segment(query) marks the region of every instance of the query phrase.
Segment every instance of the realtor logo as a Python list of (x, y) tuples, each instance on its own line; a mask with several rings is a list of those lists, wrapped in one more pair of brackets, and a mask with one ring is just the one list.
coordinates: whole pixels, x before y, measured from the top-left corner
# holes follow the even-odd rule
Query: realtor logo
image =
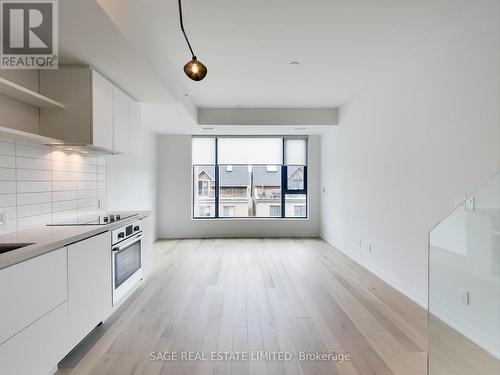
[(58, 0), (0, 0), (0, 17), (2, 24), (1, 30), (2, 34), (0, 52), (0, 68), (5, 69), (57, 69), (58, 39)]

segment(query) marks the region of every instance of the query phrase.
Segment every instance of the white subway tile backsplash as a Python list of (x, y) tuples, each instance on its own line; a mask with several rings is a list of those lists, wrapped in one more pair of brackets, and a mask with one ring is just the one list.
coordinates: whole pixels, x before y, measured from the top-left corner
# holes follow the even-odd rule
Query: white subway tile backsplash
[(11, 155), (11, 156), (15, 155), (15, 144), (13, 143), (9, 143), (2, 141), (0, 141), (0, 154), (3, 155)]
[(21, 169), (26, 169), (47, 170), (51, 171), (52, 161), (49, 159), (40, 159), (21, 157), (16, 157), (15, 164), (16, 162), (16, 168)]
[(16, 193), (16, 182), (10, 182), (0, 181), (0, 194), (3, 194)]
[(51, 171), (49, 170), (42, 170), (22, 169), (18, 169), (17, 172), (17, 180), (20, 181), (50, 181), (51, 179)]
[(94, 182), (98, 180), (98, 175), (94, 173), (80, 173), (80, 176), (79, 181), (83, 181)]
[(70, 161), (71, 162), (56, 160), (52, 160), (52, 169), (56, 171), (70, 171), (68, 172), (74, 171), (78, 172), (97, 173), (97, 165), (87, 164), (83, 163), (80, 159), (80, 162)]
[(90, 182), (86, 181), (79, 181), (78, 184), (78, 190), (96, 190), (98, 189), (98, 185), (97, 181)]
[(75, 212), (78, 207), (77, 200), (66, 200), (68, 201), (53, 202), (52, 205), (52, 211), (55, 212), (74, 210), (75, 210)]
[(0, 226), (0, 234), (8, 233), (11, 232), (16, 231), (17, 227), (17, 219), (7, 220), (7, 224), (3, 225)]
[(52, 222), (55, 224), (59, 223), (76, 222), (78, 218), (77, 211), (75, 210), (67, 210), (69, 211), (65, 211), (53, 212), (52, 217)]
[(81, 173), (77, 172), (67, 171), (52, 171), (52, 177), (53, 181), (78, 181), (80, 177)]
[(0, 167), (5, 168), (15, 168), (16, 166), (16, 161), (14, 156), (6, 155), (0, 155)]
[(16, 170), (14, 169), (4, 168), (0, 168), (0, 181), (16, 181)]
[(19, 206), (17, 207), (18, 209), (17, 213), (19, 218), (37, 215), (48, 214), (50, 214), (52, 209), (51, 203), (43, 203), (39, 204), (36, 204)]
[(15, 206), (11, 206), (13, 207), (6, 207), (0, 208), (0, 211), (4, 212), (6, 215), (6, 219), (7, 221), (16, 219), (17, 217), (17, 207)]
[(40, 182), (34, 181), (18, 181), (17, 184), (17, 192), (20, 193), (42, 192), (47, 192), (51, 191), (51, 182), (49, 181), (44, 181)]
[(51, 192), (40, 192), (38, 193), (23, 193), (17, 194), (17, 205), (26, 205), (51, 202)]
[(16, 204), (16, 194), (0, 194), (0, 207), (4, 207), (15, 206)]
[(52, 191), (77, 191), (78, 189), (78, 183), (76, 182), (69, 182), (53, 181), (52, 184)]
[(98, 195), (98, 190), (81, 190), (83, 191), (78, 191), (77, 198), (78, 196), (78, 199), (92, 198), (96, 198)]
[(51, 160), (51, 155), (50, 148), (46, 146), (37, 146), (21, 144), (16, 144), (16, 156), (21, 157), (26, 157), (40, 159), (46, 159)]
[(24, 229), (33, 226), (40, 225), (44, 225), (48, 224), (52, 222), (52, 214), (42, 214), (44, 215), (39, 215), (23, 217), (24, 218), (18, 218), (18, 230)]
[(30, 226), (67, 222), (84, 222), (94, 219), (96, 215), (104, 212), (106, 208), (106, 160), (104, 156), (83, 155), (76, 153), (71, 153), (58, 149), (52, 149), (48, 146), (17, 142), (7, 139), (0, 138), (0, 211), (7, 214), (7, 224), (0, 226), (0, 234), (26, 228)]
[(79, 199), (77, 200), (78, 204), (78, 208), (97, 207), (97, 199), (93, 198), (87, 198), (83, 199)]
[(76, 190), (62, 191), (54, 191), (53, 189), (52, 196), (52, 201), (54, 202), (59, 201), (72, 200), (76, 200), (78, 196), (77, 197), (78, 192)]

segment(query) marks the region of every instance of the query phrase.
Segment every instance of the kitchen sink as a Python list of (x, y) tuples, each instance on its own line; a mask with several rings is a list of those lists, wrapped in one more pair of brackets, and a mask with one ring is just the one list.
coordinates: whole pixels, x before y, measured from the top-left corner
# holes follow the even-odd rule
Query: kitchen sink
[(34, 243), (3, 243), (5, 244), (0, 244), (0, 254), (8, 252), (14, 250), (24, 247), (29, 246), (27, 245), (31, 245)]

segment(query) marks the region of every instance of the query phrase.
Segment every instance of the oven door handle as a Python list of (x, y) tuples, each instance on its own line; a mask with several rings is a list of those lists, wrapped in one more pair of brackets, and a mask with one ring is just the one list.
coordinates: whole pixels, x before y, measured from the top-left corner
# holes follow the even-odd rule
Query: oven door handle
[(114, 252), (118, 252), (129, 246), (142, 239), (145, 236), (142, 234), (138, 234), (140, 235), (137, 235), (133, 238), (117, 247), (113, 247), (112, 250)]

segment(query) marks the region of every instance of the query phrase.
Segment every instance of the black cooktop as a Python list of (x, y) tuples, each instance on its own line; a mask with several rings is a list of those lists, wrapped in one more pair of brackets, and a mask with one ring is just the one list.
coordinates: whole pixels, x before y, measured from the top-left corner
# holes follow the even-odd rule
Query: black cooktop
[(101, 215), (93, 217), (87, 217), (81, 220), (81, 222), (61, 222), (48, 225), (50, 226), (62, 226), (97, 225), (104, 225), (126, 219), (138, 215), (136, 214), (108, 214), (106, 215)]

